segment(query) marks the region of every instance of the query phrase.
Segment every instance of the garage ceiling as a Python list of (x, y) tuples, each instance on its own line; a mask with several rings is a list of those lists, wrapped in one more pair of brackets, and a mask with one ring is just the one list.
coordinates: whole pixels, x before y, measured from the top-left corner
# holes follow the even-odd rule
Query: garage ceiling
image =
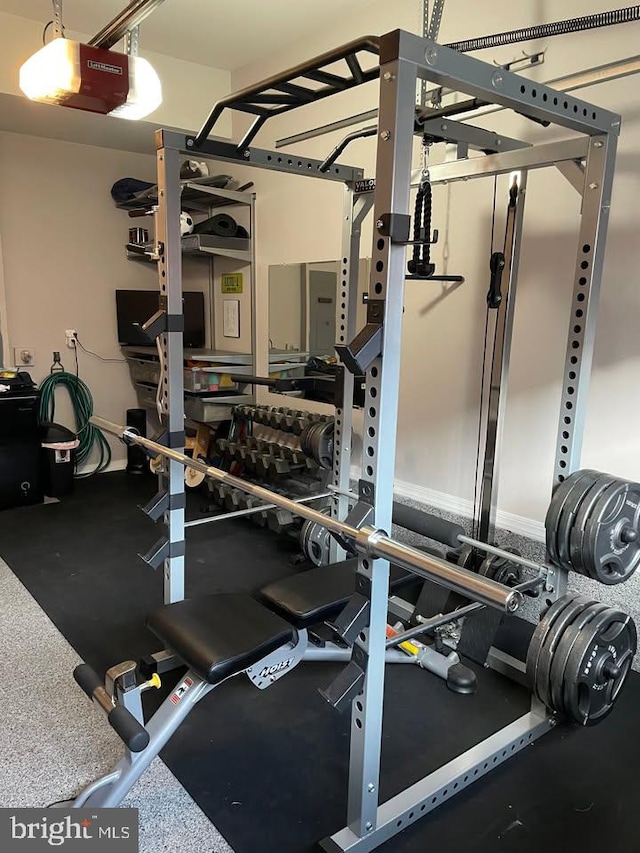
[[(222, 69), (233, 70), (274, 53), (289, 43), (333, 23), (340, 14), (365, 7), (370, 0), (185, 0), (167, 0), (141, 25), (141, 48)], [(93, 35), (128, 4), (128, 0), (63, 0), (63, 20), (68, 29)], [(51, 19), (52, 0), (0, 0), (0, 11), (40, 21), (44, 24)]]

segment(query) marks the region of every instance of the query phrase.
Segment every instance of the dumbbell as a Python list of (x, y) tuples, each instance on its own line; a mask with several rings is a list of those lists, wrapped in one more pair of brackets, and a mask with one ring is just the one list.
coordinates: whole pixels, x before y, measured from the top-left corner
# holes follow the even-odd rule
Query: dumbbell
[(294, 521), (292, 513), (287, 510), (277, 508), (267, 511), (267, 523), (270, 530), (277, 533), (281, 533), (285, 532), (293, 525)]
[(243, 493), (242, 491), (238, 489), (233, 488), (226, 494), (224, 502), (225, 506), (228, 511), (235, 511), (241, 508), (240, 504)]
[(260, 505), (261, 501), (253, 496), (249, 494), (245, 493), (241, 493), (239, 501), (239, 509), (241, 510), (252, 509), (257, 506)]
[(273, 408), (269, 414), (269, 426), (274, 429), (279, 429), (282, 423), (286, 413), (286, 409), (280, 407), (278, 408)]
[(291, 467), (290, 463), (287, 459), (280, 457), (274, 457), (270, 460), (266, 474), (267, 472), (268, 479), (272, 481), (277, 479), (280, 476), (287, 474), (291, 472)]
[(212, 489), (212, 493), (214, 501), (219, 505), (224, 505), (225, 496), (226, 494), (227, 488), (224, 484), (220, 483), (215, 483)]

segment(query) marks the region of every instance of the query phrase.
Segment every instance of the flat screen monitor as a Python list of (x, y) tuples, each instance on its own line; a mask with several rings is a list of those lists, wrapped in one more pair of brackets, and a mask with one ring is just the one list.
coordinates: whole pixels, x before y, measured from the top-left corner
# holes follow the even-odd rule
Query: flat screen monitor
[[(117, 329), (119, 345), (148, 345), (152, 343), (141, 330), (142, 325), (153, 316), (158, 309), (158, 292), (151, 290), (116, 290)], [(205, 344), (205, 317), (204, 296), (202, 292), (185, 291), (183, 295), (184, 335), (183, 347), (188, 348), (203, 348)]]

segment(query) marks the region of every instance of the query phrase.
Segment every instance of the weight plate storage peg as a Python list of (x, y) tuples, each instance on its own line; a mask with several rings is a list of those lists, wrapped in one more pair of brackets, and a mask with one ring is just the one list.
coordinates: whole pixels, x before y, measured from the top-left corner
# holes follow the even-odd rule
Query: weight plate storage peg
[(640, 484), (616, 480), (605, 489), (597, 500), (589, 517), (585, 523), (582, 550), (582, 557), (585, 573), (604, 584), (611, 585), (626, 581), (635, 571), (640, 563), (640, 544), (638, 532), (640, 528)]

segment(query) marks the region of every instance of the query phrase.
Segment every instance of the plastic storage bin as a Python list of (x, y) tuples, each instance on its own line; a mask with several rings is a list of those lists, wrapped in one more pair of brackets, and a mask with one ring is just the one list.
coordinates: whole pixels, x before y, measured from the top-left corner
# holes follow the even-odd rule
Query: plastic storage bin
[(193, 393), (213, 393), (221, 391), (236, 390), (237, 384), (231, 380), (229, 373), (223, 373), (217, 368), (195, 366), (184, 369), (184, 390)]
[(44, 423), (42, 427), (41, 445), (42, 451), (43, 490), (46, 495), (57, 498), (70, 494), (73, 490), (74, 482), (75, 458), (76, 452), (79, 442), (75, 434), (64, 426), (52, 423)]

